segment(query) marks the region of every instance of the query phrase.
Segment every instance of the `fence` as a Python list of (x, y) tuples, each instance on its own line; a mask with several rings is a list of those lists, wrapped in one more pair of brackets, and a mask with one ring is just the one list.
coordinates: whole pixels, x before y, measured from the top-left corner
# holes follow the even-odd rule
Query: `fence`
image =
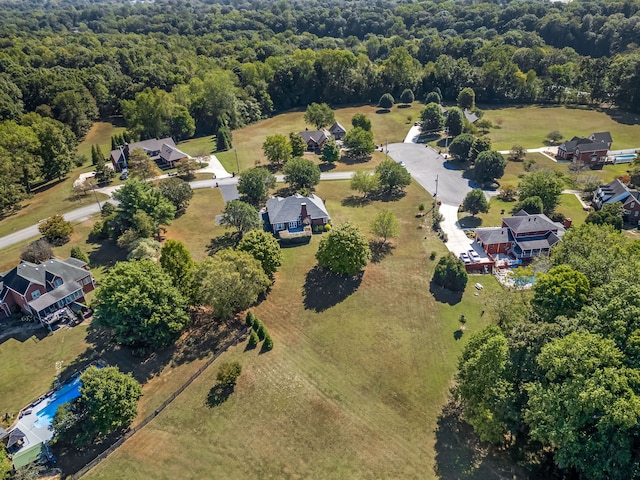
[(238, 343), (248, 333), (248, 328), (246, 327), (219, 350), (201, 367), (176, 391), (161, 404), (152, 414), (148, 416), (138, 425), (132, 429), (130, 429), (112, 445), (77, 472), (68, 478), (72, 480), (78, 480), (111, 454), (129, 438), (144, 427), (169, 405), (205, 371), (218, 357), (232, 346)]

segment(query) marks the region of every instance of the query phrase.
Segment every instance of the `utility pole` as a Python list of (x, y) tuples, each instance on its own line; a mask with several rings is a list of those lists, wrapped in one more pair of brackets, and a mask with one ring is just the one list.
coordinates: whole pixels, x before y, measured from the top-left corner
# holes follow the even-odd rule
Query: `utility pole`
[(89, 180), (89, 184), (93, 191), (95, 198), (100, 210), (100, 212), (102, 212), (102, 208), (96, 193), (94, 184), (90, 181)]
[(385, 160), (389, 159), (388, 158), (388, 139), (385, 139)]
[(437, 199), (438, 183), (438, 175), (436, 175), (435, 183), (436, 185), (434, 197), (437, 203)]
[(238, 175), (239, 173), (239, 165), (237, 152), (237, 148), (235, 147), (234, 146), (235, 160), (236, 158), (237, 170)]

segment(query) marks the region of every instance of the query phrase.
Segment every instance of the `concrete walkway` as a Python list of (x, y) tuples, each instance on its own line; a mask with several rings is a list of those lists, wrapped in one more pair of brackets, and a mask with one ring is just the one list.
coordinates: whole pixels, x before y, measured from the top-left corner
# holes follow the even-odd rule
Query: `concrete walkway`
[(457, 256), (463, 252), (467, 252), (471, 247), (472, 239), (468, 238), (465, 232), (460, 226), (458, 219), (458, 206), (442, 204), (440, 207), (440, 214), (444, 217), (440, 224), (443, 231), (447, 236), (447, 241), (445, 244), (448, 249)]
[(421, 132), (421, 128), (418, 124), (418, 126), (414, 125), (410, 129), (405, 138), (403, 143), (417, 143)]

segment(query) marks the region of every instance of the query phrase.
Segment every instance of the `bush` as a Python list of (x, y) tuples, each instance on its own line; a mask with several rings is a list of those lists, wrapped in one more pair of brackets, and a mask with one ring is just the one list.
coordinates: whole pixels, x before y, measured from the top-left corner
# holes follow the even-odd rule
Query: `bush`
[(79, 246), (76, 245), (71, 248), (70, 257), (73, 258), (83, 261), (88, 264), (89, 264), (90, 260), (88, 255), (84, 252), (83, 252)]
[(50, 259), (53, 255), (53, 250), (51, 244), (44, 239), (39, 239), (25, 246), (21, 253), (21, 260), (27, 261), (33, 263), (40, 263)]
[(240, 375), (242, 370), (241, 364), (238, 362), (225, 362), (220, 365), (219, 370), (217, 374), (217, 380), (219, 384), (224, 385), (231, 386), (236, 384), (237, 379)]
[(250, 333), (248, 344), (248, 348), (255, 348), (259, 342), (259, 338), (256, 332), (252, 329)]
[(258, 337), (261, 341), (265, 339), (266, 329), (262, 322), (256, 317), (254, 317), (253, 329), (257, 334)]
[(263, 347), (263, 348), (265, 351), (269, 351), (273, 349), (274, 344), (272, 339), (268, 333), (266, 333), (265, 336)]
[(452, 255), (448, 255), (440, 258), (435, 270), (433, 280), (436, 284), (453, 291), (464, 291), (468, 280), (468, 276), (463, 262), (459, 259)]
[(425, 206), (424, 203), (420, 203), (418, 207), (418, 210), (421, 212), (425, 210)]
[(245, 321), (247, 326), (252, 327), (253, 327), (255, 320), (255, 318), (252, 312), (248, 311), (246, 315), (246, 319)]

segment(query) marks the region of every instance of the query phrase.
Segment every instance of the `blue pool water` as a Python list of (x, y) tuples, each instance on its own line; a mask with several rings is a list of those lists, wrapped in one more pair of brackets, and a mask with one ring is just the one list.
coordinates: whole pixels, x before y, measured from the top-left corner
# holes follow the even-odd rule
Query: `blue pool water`
[(78, 376), (72, 381), (64, 386), (53, 394), (48, 400), (49, 403), (46, 406), (36, 413), (38, 419), (34, 422), (34, 426), (39, 427), (44, 427), (52, 425), (55, 414), (59, 406), (72, 400), (80, 396), (80, 392), (79, 390), (82, 384)]
[(619, 155), (615, 157), (616, 161), (633, 160), (635, 159), (636, 155), (634, 154), (627, 154), (623, 155)]

